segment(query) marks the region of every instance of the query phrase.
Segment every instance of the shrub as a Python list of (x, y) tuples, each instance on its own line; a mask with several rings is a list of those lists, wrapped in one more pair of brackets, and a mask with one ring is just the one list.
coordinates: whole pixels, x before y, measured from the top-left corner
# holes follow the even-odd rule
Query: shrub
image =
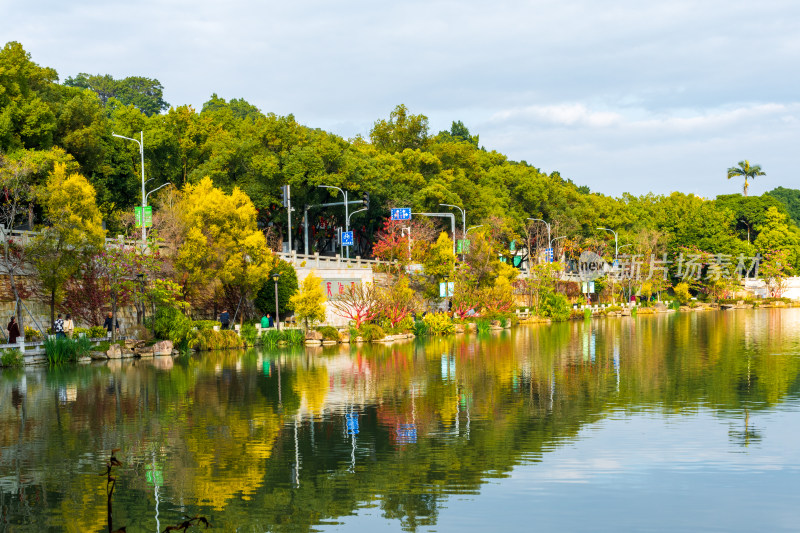
[(622, 307), (614, 305), (607, 308), (605, 310), (606, 313), (617, 312), (617, 313), (622, 311)]
[(686, 305), (690, 300), (691, 296), (689, 290), (689, 284), (685, 282), (681, 282), (674, 286), (674, 293), (676, 298), (680, 303), (682, 305)]
[(418, 337), (422, 336), (427, 335), (428, 331), (427, 325), (424, 321), (420, 320), (415, 320), (413, 323), (413, 331), (414, 335)]
[(368, 324), (361, 327), (360, 335), (364, 340), (368, 342), (384, 338), (386, 336), (384, 330), (379, 326), (375, 324)]
[(193, 326), (197, 328), (199, 332), (200, 331), (211, 330), (216, 326), (221, 329), (221, 323), (215, 320), (193, 320)]
[(441, 335), (454, 333), (455, 327), (450, 316), (445, 313), (428, 313), (423, 318), (430, 335)]
[(210, 332), (218, 335), (219, 339), (219, 344), (221, 348), (229, 349), (236, 348), (242, 348), (244, 345), (244, 341), (234, 330), (216, 331), (212, 331)]
[(587, 320), (592, 318), (592, 310), (588, 308), (585, 308), (583, 312), (584, 319), (588, 319)]
[(8, 348), (3, 350), (2, 351), (0, 357), (0, 366), (5, 367), (21, 367), (24, 362), (24, 357), (21, 351), (17, 349), (13, 348)]
[(324, 340), (332, 341), (341, 341), (339, 333), (337, 329), (331, 326), (326, 326), (322, 327), (318, 327), (316, 330), (322, 334)]
[(27, 341), (35, 342), (41, 340), (42, 336), (39, 331), (28, 326), (24, 326), (24, 336)]
[(76, 327), (73, 332), (73, 337), (76, 338), (80, 337), (82, 334), (87, 337), (91, 337), (90, 332), (90, 328), (86, 328)]
[(495, 320), (500, 321), (504, 326), (508, 321), (512, 326), (517, 325), (519, 320), (515, 313), (511, 312), (495, 312), (484, 315), (484, 317), (490, 321)]
[(255, 346), (258, 341), (258, 333), (255, 326), (249, 323), (247, 323), (242, 326), (241, 331), (241, 337), (245, 342), (249, 346)]
[(570, 308), (567, 298), (563, 294), (550, 292), (546, 295), (541, 305), (542, 315), (550, 318), (554, 321), (564, 321), (569, 319), (570, 315)]
[(155, 338), (171, 340), (178, 350), (184, 351), (195, 344), (194, 325), (192, 321), (177, 309), (166, 307), (157, 309), (154, 319)]
[(107, 336), (107, 331), (104, 327), (100, 326), (93, 326), (88, 330), (87, 337), (92, 338), (101, 338)]

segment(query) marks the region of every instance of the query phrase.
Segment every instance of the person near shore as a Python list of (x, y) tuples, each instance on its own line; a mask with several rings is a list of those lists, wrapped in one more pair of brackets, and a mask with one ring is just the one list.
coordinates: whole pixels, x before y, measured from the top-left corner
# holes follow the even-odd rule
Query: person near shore
[[(104, 322), (103, 327), (106, 329), (107, 333), (111, 333), (114, 328), (113, 317), (112, 312), (109, 312)], [(119, 321), (117, 318), (116, 325), (116, 329), (117, 335), (119, 332)]]
[(19, 336), (21, 336), (20, 332), (19, 325), (16, 320), (16, 316), (12, 316), (9, 323), (7, 327), (9, 343), (12, 344), (16, 343)]
[(263, 315), (260, 322), (262, 330), (263, 329), (267, 329), (269, 326), (269, 320), (267, 316), (268, 315)]
[(222, 329), (225, 330), (229, 329), (230, 320), (230, 316), (227, 310), (225, 308), (221, 314), (220, 313), (219, 320), (222, 325)]
[(65, 337), (64, 330), (64, 321), (61, 314), (58, 314), (53, 326), (53, 330), (56, 336), (56, 338), (60, 339)]
[(268, 326), (269, 328), (273, 328), (274, 326), (274, 320), (270, 313), (268, 313), (267, 316), (268, 322)]
[(71, 318), (71, 314), (67, 314), (63, 324), (64, 332), (67, 338), (72, 338), (74, 331), (74, 322)]

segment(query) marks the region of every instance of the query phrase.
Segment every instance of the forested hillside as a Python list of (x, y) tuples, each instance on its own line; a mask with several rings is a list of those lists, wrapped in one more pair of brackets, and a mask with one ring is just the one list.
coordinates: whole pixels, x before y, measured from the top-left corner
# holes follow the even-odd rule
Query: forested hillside
[[(291, 185), (294, 243), (302, 251), (304, 205), (333, 201), (328, 185), (348, 190), (351, 200), (369, 199), (369, 209), (352, 217), (356, 243), (354, 252), (368, 257), (391, 207), (410, 207), (419, 212), (453, 211), (438, 204), (453, 204), (466, 209), (466, 226), (490, 224), (502, 246), (530, 238), (533, 218), (550, 222), (553, 236), (567, 236), (559, 245), (567, 252), (599, 247), (603, 253), (613, 252), (613, 237), (599, 226), (618, 231), (620, 243), (653, 242), (647, 249), (675, 252), (684, 247), (695, 247), (710, 253), (753, 254), (779, 248), (788, 250), (795, 269), (800, 263), (800, 191), (781, 187), (761, 197), (727, 195), (711, 200), (677, 192), (667, 196), (648, 195), (613, 198), (574, 183), (555, 172), (548, 175), (529, 163), (512, 161), (500, 153), (480, 145), (479, 136), (455, 118), (450, 131), (429, 132), (427, 118), (399, 104), (387, 118), (377, 120), (366, 138), (344, 139), (331, 133), (299, 124), (292, 115), (278, 116), (241, 100), (211, 96), (201, 109), (163, 101), (163, 88), (157, 80), (134, 75), (118, 81), (104, 74), (67, 73), (63, 84), (54, 69), (38, 65), (18, 42), (9, 42), (0, 53), (0, 154), (4, 176), (22, 172), (31, 190), (28, 222), (40, 225), (42, 211), (36, 194), (59, 161), (87, 178), (97, 191), (97, 203), (110, 235), (124, 230), (124, 220), (141, 201), (140, 158), (136, 143), (113, 137), (112, 133), (138, 139), (143, 130), (145, 169), (148, 191), (168, 183), (174, 184), (149, 198), (157, 213), (165, 198), (208, 175), (215, 186), (229, 193), (238, 188), (255, 203), (259, 228), (271, 227), (276, 241), (285, 239), (287, 215), (280, 199), (281, 186)], [(329, 249), (335, 226), (344, 226), (343, 208), (311, 209), (309, 227), (312, 250)], [(718, 176), (708, 176), (724, 185), (724, 168)], [(461, 215), (454, 211), (460, 231)]]

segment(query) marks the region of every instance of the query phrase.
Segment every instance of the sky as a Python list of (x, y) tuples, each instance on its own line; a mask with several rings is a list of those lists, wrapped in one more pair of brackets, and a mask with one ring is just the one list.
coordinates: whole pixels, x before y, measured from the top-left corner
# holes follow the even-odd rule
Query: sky
[(146, 0), (125, 3), (114, 0), (0, 0), (0, 43), (19, 41), (39, 65), (55, 68), (62, 80), (80, 73), (154, 77), (164, 85), (164, 99), (172, 105), (193, 105), (198, 111), (214, 92), (224, 99), (243, 98), (266, 113), (293, 114), (301, 124), (321, 128), (347, 138), (367, 136), (375, 120), (387, 118), (397, 104), (405, 104), (412, 113), (426, 115), (433, 135), (460, 119), (487, 150), (495, 150), (608, 195), (666, 193), (677, 190), (706, 197), (741, 192), (741, 179), (726, 180), (726, 170), (745, 158), (767, 173), (751, 182), (750, 194), (760, 194), (779, 186), (800, 188), (795, 162), (800, 134), (800, 3), (790, 0), (675, 0), (655, 2), (624, 0), (514, 0), (342, 1)]

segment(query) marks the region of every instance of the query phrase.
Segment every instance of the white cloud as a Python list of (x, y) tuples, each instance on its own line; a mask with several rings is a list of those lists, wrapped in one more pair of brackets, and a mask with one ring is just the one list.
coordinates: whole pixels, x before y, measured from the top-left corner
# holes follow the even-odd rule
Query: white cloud
[(797, 102), (800, 4), (789, 0), (724, 0), (655, 2), (570, 0), (422, 1), (377, 2), (364, 0), (276, 2), (185, 0), (147, 0), (138, 4), (99, 0), (0, 2), (4, 17), (4, 40), (19, 40), (38, 63), (56, 68), (62, 78), (82, 72), (155, 77), (165, 86), (165, 99), (173, 104), (191, 104), (198, 108), (214, 92), (225, 98), (244, 98), (267, 112), (294, 113), (301, 122), (345, 135), (367, 134), (371, 124), (401, 102), (430, 117), (431, 130), (447, 129), (453, 120), (462, 120), (486, 145), (606, 192), (660, 190), (664, 183), (700, 188), (705, 196), (722, 192), (710, 174), (696, 174), (686, 183), (674, 177), (674, 162), (709, 173), (746, 157), (760, 162), (777, 184), (796, 187)]

